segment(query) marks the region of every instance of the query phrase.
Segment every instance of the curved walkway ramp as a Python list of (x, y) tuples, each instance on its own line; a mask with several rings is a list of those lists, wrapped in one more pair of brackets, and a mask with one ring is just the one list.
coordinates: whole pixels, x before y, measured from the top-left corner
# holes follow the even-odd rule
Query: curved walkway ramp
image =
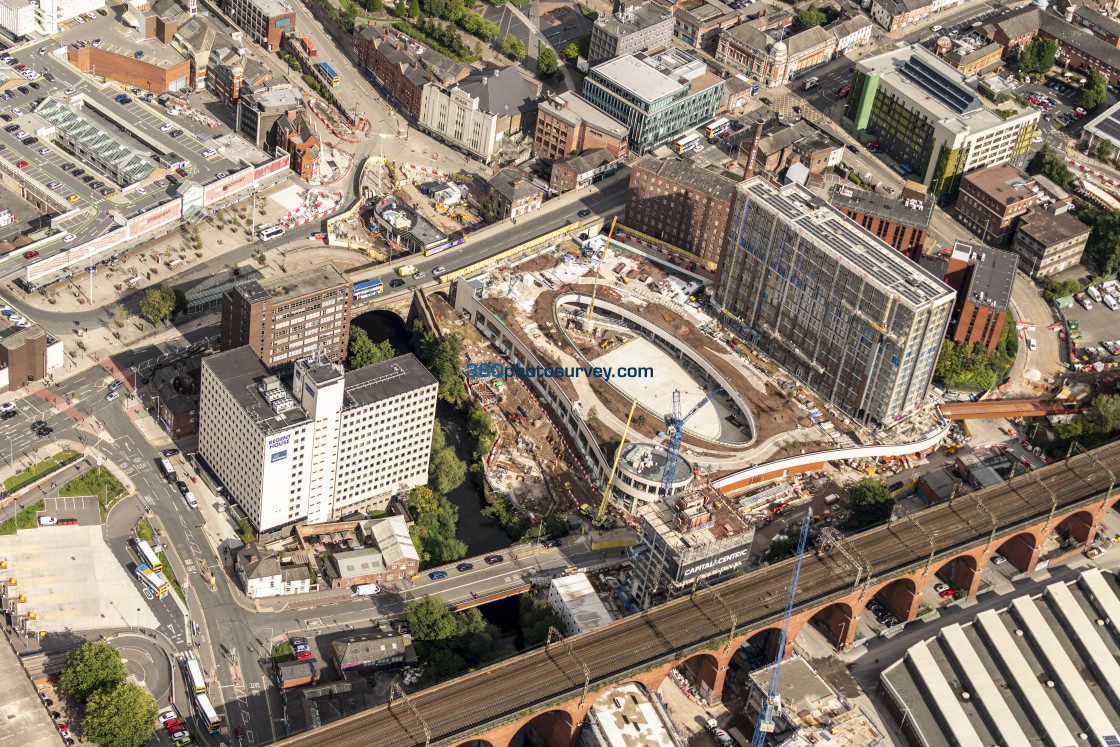
[(947, 421), (944, 426), (937, 428), (921, 440), (907, 443), (860, 446), (807, 453), (757, 465), (712, 481), (712, 486), (724, 494), (732, 493), (760, 482), (784, 477), (788, 475), (819, 470), (827, 461), (834, 460), (887, 457), (911, 455), (933, 449), (947, 434), (951, 426)]

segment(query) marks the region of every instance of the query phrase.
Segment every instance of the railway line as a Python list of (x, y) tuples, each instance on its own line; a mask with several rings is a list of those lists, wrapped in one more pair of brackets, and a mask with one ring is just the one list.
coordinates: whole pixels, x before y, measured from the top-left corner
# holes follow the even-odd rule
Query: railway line
[[(712, 642), (727, 637), (732, 629), (731, 610), (736, 611), (735, 634), (758, 630), (777, 623), (783, 611), (791, 561), (783, 561), (718, 585), (718, 595), (707, 589), (575, 638), (557, 642), (416, 693), (278, 743), (287, 747), (407, 747), (430, 744), (456, 744), (485, 729), (567, 700), (589, 691), (626, 674), (713, 647)], [(1008, 483), (965, 495), (845, 539), (846, 553), (830, 548), (804, 557), (795, 612), (822, 608), (862, 587), (873, 586), (927, 565), (943, 562), (978, 544), (991, 543), (992, 550), (1027, 526), (1099, 503), (1116, 491), (1115, 473), (1120, 471), (1120, 443), (1115, 443), (1015, 477)]]
[(1057, 414), (1071, 414), (1083, 411), (1080, 403), (1073, 400), (1050, 399), (1002, 400), (987, 400), (975, 402), (945, 402), (940, 408), (942, 415), (949, 420), (976, 419), (1029, 416), (1043, 416)]

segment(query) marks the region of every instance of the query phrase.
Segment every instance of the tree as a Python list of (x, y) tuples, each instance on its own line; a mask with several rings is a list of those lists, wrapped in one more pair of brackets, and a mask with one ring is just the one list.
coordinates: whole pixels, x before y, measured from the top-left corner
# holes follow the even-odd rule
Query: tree
[(111, 688), (105, 688), (94, 693), (86, 704), (86, 716), (82, 723), (85, 738), (103, 747), (138, 747), (150, 738), (154, 731), (159, 708), (151, 694), (135, 683), (122, 682)]
[(245, 518), (238, 519), (237, 532), (242, 541), (247, 545), (255, 541), (257, 537), (249, 520)]
[(867, 477), (856, 482), (850, 483), (846, 486), (849, 496), (849, 507), (853, 513), (853, 520), (859, 525), (871, 525), (886, 521), (892, 514), (895, 504), (895, 500), (885, 486), (875, 478)]
[(1018, 62), (1020, 69), (1024, 72), (1032, 74), (1045, 74), (1054, 66), (1057, 50), (1057, 43), (1052, 39), (1039, 38), (1024, 47)]
[(418, 654), (425, 663), (425, 671), (421, 682), (423, 686), (452, 677), (493, 657), (500, 635), (499, 629), (488, 623), (477, 608), (451, 613), (439, 596), (426, 595), (419, 600), (408, 602), (405, 607), (408, 618), (410, 634)]
[(444, 7), (442, 16), (450, 22), (457, 23), (462, 19), (466, 11), (462, 0), (449, 0)]
[(478, 13), (466, 12), (460, 19), (459, 24), (464, 30), (478, 36), (483, 24), (483, 19)]
[(410, 635), (413, 640), (427, 642), (447, 640), (459, 634), (459, 628), (453, 614), (447, 607), (439, 595), (430, 595), (426, 594), (419, 600), (407, 603), (406, 608)]
[(559, 63), (556, 55), (554, 51), (550, 46), (542, 45), (540, 51), (537, 62), (537, 69), (539, 74), (543, 77), (549, 77), (557, 73), (559, 68)]
[(825, 24), (828, 20), (824, 12), (812, 6), (799, 12), (797, 16), (797, 26), (800, 31), (808, 28)]
[(500, 30), (497, 24), (487, 19), (481, 19), (479, 30), (479, 35), (484, 39), (488, 41), (492, 41), (498, 37), (500, 33)]
[(374, 13), (382, 13), (384, 10), (384, 5), (383, 0), (372, 0), (370, 10)]
[(1097, 430), (1102, 434), (1106, 435), (1120, 429), (1120, 395), (1110, 394), (1103, 394), (1096, 397), (1093, 401), (1093, 411), (1096, 421)]
[(582, 34), (577, 39), (577, 43), (580, 55), (585, 57), (588, 55), (590, 48), (590, 34)]
[(525, 50), (524, 43), (513, 34), (506, 34), (502, 41), (502, 52), (511, 59), (517, 61), (523, 60), (525, 56)]
[(447, 444), (443, 429), (437, 420), (434, 426), (432, 440), (428, 483), (432, 490), (441, 494), (446, 494), (458, 487), (462, 484), (466, 474), (466, 464), (456, 456), (454, 447)]
[(1091, 227), (1088, 243), (1086, 249), (1088, 253), (1101, 257), (1104, 262), (1104, 268), (1101, 275), (1110, 275), (1120, 270), (1120, 210), (1104, 210), (1086, 209), (1081, 212), (1081, 220)]
[(352, 323), (350, 327), (348, 349), (347, 366), (352, 370), (358, 369), (391, 359), (396, 356), (396, 352), (391, 343), (387, 340), (380, 343), (373, 343), (364, 329), (358, 327)]
[(534, 596), (530, 593), (520, 595), (519, 608), (519, 625), (523, 647), (530, 648), (545, 642), (550, 626), (559, 630), (564, 630), (563, 621), (553, 610), (551, 606), (547, 601)]
[(144, 298), (140, 301), (139, 309), (141, 313), (154, 323), (158, 323), (171, 317), (174, 312), (176, 303), (176, 297), (173, 289), (164, 285), (149, 288)]
[(1107, 93), (1107, 80), (1104, 75), (1093, 68), (1089, 68), (1086, 75), (1086, 80), (1078, 99), (1079, 104), (1090, 112), (1105, 102)]
[(421, 322), (417, 319), (413, 328), (413, 349), (417, 351), (418, 356), (439, 383), (439, 398), (455, 405), (467, 396), (460, 369), (460, 363), (464, 350), (462, 338), (455, 334), (445, 334), (441, 336), (431, 331), (425, 331)]
[(411, 18), (418, 18), (420, 15), (420, 10), (418, 0), (410, 0), (408, 11), (408, 16)]
[(1112, 154), (1113, 148), (1112, 142), (1107, 139), (1103, 139), (1096, 150), (1096, 157), (1103, 162), (1108, 162)]
[(399, 18), (405, 18), (407, 15), (407, 9), (406, 0), (398, 0), (394, 10), (394, 15)]
[(127, 672), (117, 651), (105, 643), (87, 643), (68, 652), (64, 669), (59, 678), (60, 687), (81, 703), (85, 703), (95, 692), (104, 688), (113, 688), (127, 679)]
[(563, 50), (562, 55), (566, 60), (575, 60), (579, 55), (579, 46), (574, 42), (572, 42)]
[(1073, 175), (1062, 156), (1047, 144), (1044, 144), (1042, 148), (1036, 153), (1028, 166), (1028, 171), (1031, 175), (1041, 173), (1064, 189), (1069, 190), (1073, 180)]
[(421, 568), (441, 565), (458, 560), (466, 556), (467, 550), (465, 543), (455, 537), (459, 510), (443, 496), (424, 486), (418, 486), (410, 492), (409, 507), (415, 522), (410, 528), (410, 533), (421, 554)]

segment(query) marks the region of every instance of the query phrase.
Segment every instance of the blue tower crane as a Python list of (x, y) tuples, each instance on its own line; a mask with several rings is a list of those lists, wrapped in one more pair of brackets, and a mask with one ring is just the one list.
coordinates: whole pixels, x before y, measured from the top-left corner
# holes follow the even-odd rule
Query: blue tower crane
[(672, 430), (671, 438), (666, 460), (666, 464), (660, 494), (666, 498), (670, 496), (683, 435), (683, 424), (691, 418), (699, 409), (720, 392), (724, 390), (720, 386), (691, 409), (689, 413), (682, 418), (680, 414), (680, 390), (674, 390), (672, 401), (672, 411), (668, 425)]
[(751, 743), (751, 747), (763, 747), (767, 734), (774, 732), (774, 714), (778, 699), (777, 691), (781, 666), (802, 562), (806, 545), (812, 514), (811, 507), (803, 520), (792, 577), (788, 593), (786, 606), (779, 637), (776, 657), (764, 706), (759, 715)]

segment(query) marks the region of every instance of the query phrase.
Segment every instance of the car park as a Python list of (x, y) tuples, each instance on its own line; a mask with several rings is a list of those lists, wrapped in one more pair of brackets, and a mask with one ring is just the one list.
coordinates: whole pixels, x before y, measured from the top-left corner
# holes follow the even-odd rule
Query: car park
[(86, 173), (84, 169), (78, 168), (71, 172), (71, 175), (77, 178), (82, 176)]
[[(9, 125), (3, 129), (10, 134), (19, 130), (19, 125)], [(10, 121), (10, 116), (7, 121)], [(8, 115), (3, 115), (6, 116)]]
[(94, 181), (95, 177), (92, 175), (87, 175), (81, 178), (83, 182), (88, 184)]
[(21, 93), (27, 96), (30, 92), (30, 91), (26, 86), (20, 86), (16, 89)]
[(74, 164), (70, 163), (63, 163), (60, 167), (64, 172), (68, 172), (73, 170), (75, 168)]
[(18, 129), (16, 133), (16, 138), (21, 139), (27, 136), (27, 132), (21, 129)]
[(104, 182), (103, 182), (99, 180), (98, 181), (94, 181), (90, 186), (94, 189), (99, 189), (105, 186)]
[(32, 146), (36, 145), (40, 141), (35, 137), (28, 137), (21, 140), (22, 143), (27, 146)]

